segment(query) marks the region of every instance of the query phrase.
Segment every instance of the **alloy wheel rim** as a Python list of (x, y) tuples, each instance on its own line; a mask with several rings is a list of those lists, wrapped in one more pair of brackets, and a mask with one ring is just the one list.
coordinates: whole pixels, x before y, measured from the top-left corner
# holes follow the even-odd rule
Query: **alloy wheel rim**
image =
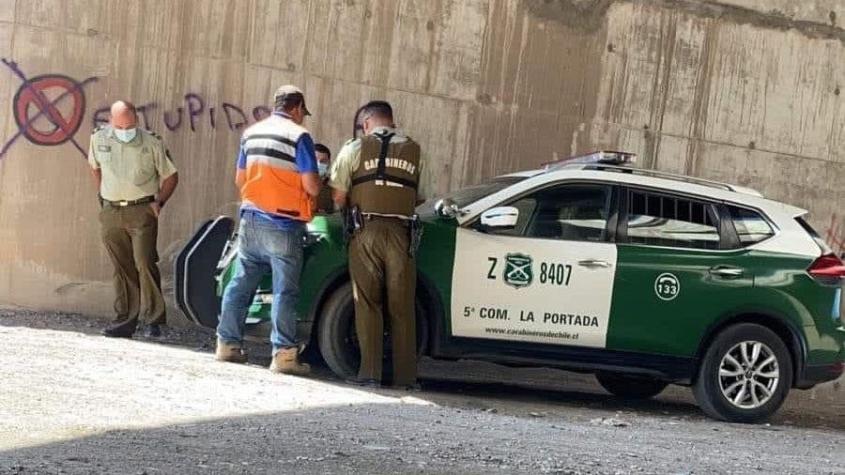
[(780, 380), (779, 363), (773, 351), (764, 343), (756, 341), (743, 341), (733, 346), (723, 357), (720, 364), (718, 377), (721, 391), (723, 395), (733, 406), (743, 409), (754, 409), (763, 406), (773, 397)]

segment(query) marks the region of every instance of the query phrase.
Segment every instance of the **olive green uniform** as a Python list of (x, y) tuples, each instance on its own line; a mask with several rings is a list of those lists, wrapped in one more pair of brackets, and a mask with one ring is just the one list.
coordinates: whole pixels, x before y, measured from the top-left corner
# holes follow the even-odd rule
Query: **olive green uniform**
[(113, 282), (115, 291), (114, 309), (118, 320), (135, 322), (139, 320), (146, 324), (163, 324), (166, 318), (164, 301), (161, 290), (156, 246), (158, 226), (158, 220), (151, 206), (151, 202), (159, 191), (161, 181), (177, 172), (161, 139), (155, 134), (138, 128), (135, 138), (127, 143), (118, 141), (111, 126), (104, 126), (93, 133), (90, 141), (88, 159), (91, 167), (101, 171), (100, 197), (102, 206), (99, 215), (101, 227), (101, 237), (114, 268)]
[(333, 163), (330, 184), (334, 188), (348, 193), (349, 206), (359, 208), (364, 217), (364, 226), (352, 236), (348, 247), (350, 273), (353, 281), (356, 329), (361, 350), (361, 363), (358, 376), (360, 380), (382, 380), (384, 317), (389, 318), (393, 355), (393, 384), (398, 385), (410, 385), (416, 382), (416, 331), (415, 308), (416, 270), (415, 262), (409, 251), (410, 236), (408, 219), (414, 214), (420, 170), (419, 147), (415, 142), (393, 129), (383, 127), (375, 129), (372, 134), (346, 143)]

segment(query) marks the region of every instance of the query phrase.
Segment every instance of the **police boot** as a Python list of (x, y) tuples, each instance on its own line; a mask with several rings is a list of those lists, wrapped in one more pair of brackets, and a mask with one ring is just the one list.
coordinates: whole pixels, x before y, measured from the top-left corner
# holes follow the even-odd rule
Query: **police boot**
[(101, 331), (101, 334), (107, 337), (114, 338), (131, 338), (135, 331), (137, 324), (137, 320), (128, 320), (130, 321), (125, 321), (114, 323), (110, 325)]
[(247, 354), (240, 344), (227, 343), (218, 338), (215, 355), (215, 359), (222, 362), (245, 363), (248, 361)]
[(280, 373), (303, 376), (310, 373), (310, 365), (306, 363), (302, 363), (298, 362), (299, 348), (297, 347), (279, 349), (273, 357), (270, 367), (270, 371)]

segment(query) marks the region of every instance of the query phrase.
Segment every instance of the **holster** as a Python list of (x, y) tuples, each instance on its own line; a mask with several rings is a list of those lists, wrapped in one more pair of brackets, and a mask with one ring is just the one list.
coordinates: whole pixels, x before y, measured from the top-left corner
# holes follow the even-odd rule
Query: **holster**
[(408, 221), (409, 237), (409, 246), (408, 253), (411, 258), (415, 258), (417, 252), (420, 244), (423, 233), (423, 227), (418, 215), (414, 214)]
[(364, 220), (359, 208), (357, 205), (344, 208), (342, 209), (343, 222), (344, 238), (347, 244), (350, 242), (355, 233), (364, 227)]

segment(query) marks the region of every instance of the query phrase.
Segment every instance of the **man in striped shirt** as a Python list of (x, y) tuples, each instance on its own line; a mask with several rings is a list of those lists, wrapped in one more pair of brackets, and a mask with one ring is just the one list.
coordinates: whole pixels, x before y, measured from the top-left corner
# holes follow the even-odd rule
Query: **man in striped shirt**
[(238, 251), (235, 272), (223, 294), (216, 355), (217, 360), (243, 363), (248, 359), (242, 345), (244, 325), (248, 310), (261, 279), (268, 272), (272, 272), (273, 289), (271, 342), (273, 346), (272, 372), (304, 375), (310, 371), (309, 365), (298, 362), (299, 347), (296, 337), (296, 307), (303, 256), (305, 225), (313, 217), (315, 200), (321, 190), (313, 141), (308, 131), (301, 125), (308, 113), (302, 91), (294, 86), (281, 86), (274, 95), (274, 111), (271, 116), (249, 127), (243, 134), (237, 161), (236, 183), (240, 190), (242, 201), (238, 239)]

